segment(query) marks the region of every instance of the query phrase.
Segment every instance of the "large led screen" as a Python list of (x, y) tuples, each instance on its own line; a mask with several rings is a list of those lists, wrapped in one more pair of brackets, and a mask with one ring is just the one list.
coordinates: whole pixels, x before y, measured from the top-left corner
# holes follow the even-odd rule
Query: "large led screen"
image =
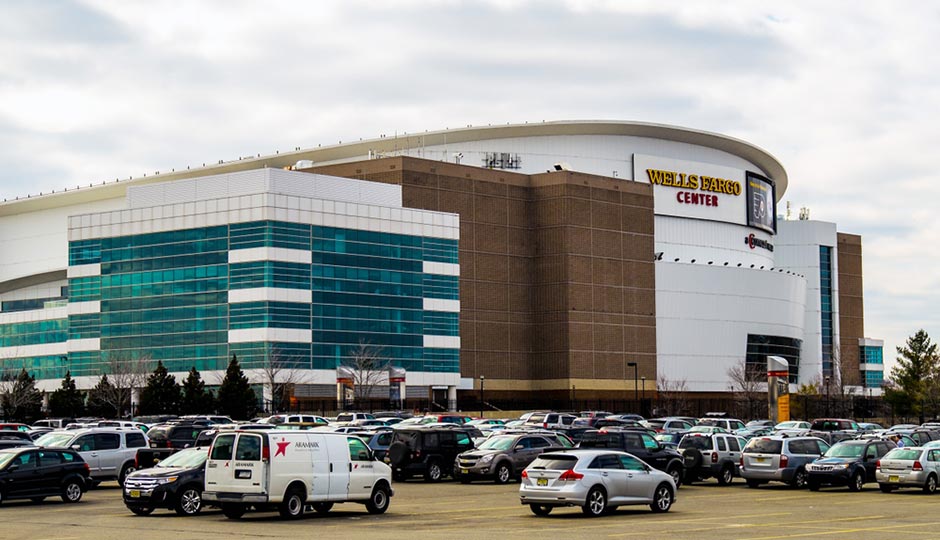
[(772, 234), (776, 234), (775, 191), (775, 186), (772, 180), (752, 172), (746, 173), (747, 221), (748, 226), (766, 231)]

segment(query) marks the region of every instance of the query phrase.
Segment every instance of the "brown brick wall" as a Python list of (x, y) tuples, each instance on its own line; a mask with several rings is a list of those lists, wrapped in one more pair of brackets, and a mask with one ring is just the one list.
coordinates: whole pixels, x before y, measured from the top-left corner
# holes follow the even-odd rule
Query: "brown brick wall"
[(837, 233), (838, 292), (840, 337), (839, 349), (840, 359), (844, 366), (845, 380), (846, 384), (859, 384), (859, 339), (864, 337), (863, 295), (862, 280), (862, 248), (860, 236), (842, 233)]
[(461, 375), (476, 380), (484, 374), (488, 388), (518, 391), (521, 397), (538, 392), (570, 392), (577, 383), (577, 392), (599, 396), (621, 397), (624, 389), (633, 389), (633, 369), (625, 364), (638, 361), (640, 374), (652, 382), (656, 379), (654, 250), (652, 192), (649, 185), (571, 172), (525, 175), (405, 157), (397, 157), (313, 168), (312, 172), (402, 185), (404, 206), (460, 214)]

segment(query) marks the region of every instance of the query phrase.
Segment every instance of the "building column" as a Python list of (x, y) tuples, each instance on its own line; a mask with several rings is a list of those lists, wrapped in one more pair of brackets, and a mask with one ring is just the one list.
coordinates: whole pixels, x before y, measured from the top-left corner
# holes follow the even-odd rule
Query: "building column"
[(447, 387), (447, 406), (449, 411), (457, 411), (457, 387), (454, 385)]

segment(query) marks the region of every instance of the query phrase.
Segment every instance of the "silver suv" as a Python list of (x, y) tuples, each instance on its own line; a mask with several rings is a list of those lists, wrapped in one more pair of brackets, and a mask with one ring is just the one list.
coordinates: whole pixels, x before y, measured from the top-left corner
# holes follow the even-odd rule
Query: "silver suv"
[(556, 441), (542, 435), (515, 434), (517, 435), (495, 435), (488, 438), (475, 449), (466, 451), (458, 455), (455, 464), (455, 477), (462, 483), (468, 483), (474, 479), (489, 478), (500, 484), (506, 483), (518, 475), (540, 454), (546, 451), (564, 449)]
[(749, 487), (755, 488), (770, 481), (784, 482), (795, 488), (802, 488), (806, 486), (808, 477), (805, 466), (824, 454), (829, 448), (829, 444), (817, 437), (800, 437), (770, 436), (752, 438), (743, 450), (740, 472)]
[(95, 484), (108, 480), (116, 480), (123, 486), (126, 476), (137, 470), (135, 459), (138, 449), (148, 447), (148, 439), (142, 431), (136, 428), (86, 428), (66, 431), (55, 431), (45, 434), (34, 442), (38, 446), (69, 448), (77, 451), (89, 466), (91, 481)]
[(530, 416), (525, 422), (525, 427), (539, 427), (545, 429), (554, 429), (571, 427), (573, 423), (578, 417), (572, 414), (550, 412), (545, 413), (537, 413)]
[(715, 433), (691, 433), (684, 436), (678, 444), (678, 450), (683, 457), (685, 473), (685, 483), (690, 484), (694, 481), (713, 477), (717, 479), (720, 485), (727, 485), (731, 484), (735, 476), (739, 476), (739, 462), (741, 458), (741, 450), (746, 444), (746, 439), (731, 434)]

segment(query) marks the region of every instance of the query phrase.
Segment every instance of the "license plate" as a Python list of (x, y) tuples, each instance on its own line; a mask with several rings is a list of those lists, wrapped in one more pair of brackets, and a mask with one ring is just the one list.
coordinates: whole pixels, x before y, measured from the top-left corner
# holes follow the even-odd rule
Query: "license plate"
[(900, 480), (899, 476), (895, 475), (891, 475), (890, 477), (889, 475), (889, 482), (899, 482)]
[(755, 460), (758, 463), (763, 463), (767, 461), (767, 458), (761, 457), (756, 457)]
[(538, 478), (537, 481), (537, 485), (540, 486), (547, 486), (548, 482), (549, 481), (545, 478)]
[(462, 469), (459, 471), (463, 474), (468, 474), (469, 472), (469, 470), (467, 469)]
[(132, 498), (139, 498), (141, 494), (140, 490), (130, 490), (129, 492), (129, 496)]

